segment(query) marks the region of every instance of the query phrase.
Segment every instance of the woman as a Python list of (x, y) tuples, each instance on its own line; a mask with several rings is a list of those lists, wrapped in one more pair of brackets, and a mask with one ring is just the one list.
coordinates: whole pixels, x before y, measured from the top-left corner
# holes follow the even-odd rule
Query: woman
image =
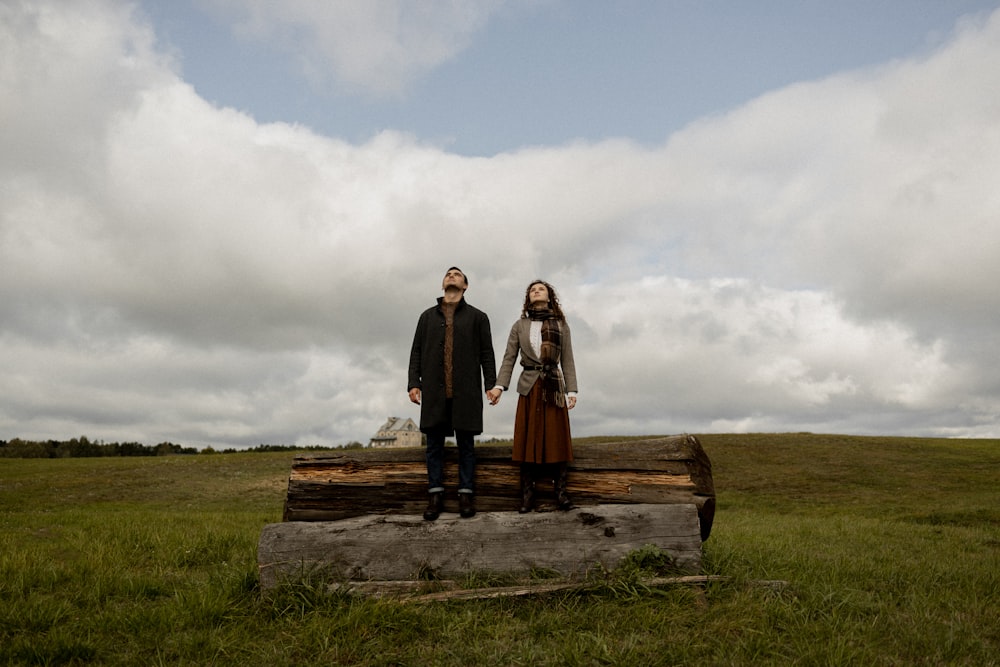
[(527, 513), (535, 506), (535, 480), (544, 473), (553, 480), (557, 506), (564, 511), (573, 507), (567, 492), (567, 465), (573, 458), (568, 410), (576, 405), (577, 382), (569, 329), (553, 286), (541, 280), (535, 280), (528, 286), (520, 319), (512, 326), (495, 390), (508, 390), (515, 361), (519, 351), (522, 370), (516, 387), (519, 395), (515, 421), (512, 459), (520, 463), (521, 513)]

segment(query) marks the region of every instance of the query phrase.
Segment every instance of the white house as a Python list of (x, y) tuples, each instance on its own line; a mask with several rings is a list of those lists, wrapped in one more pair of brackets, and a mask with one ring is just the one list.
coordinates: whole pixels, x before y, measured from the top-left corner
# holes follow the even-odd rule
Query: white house
[(381, 426), (377, 433), (370, 441), (370, 447), (417, 447), (422, 445), (422, 434), (414, 421), (410, 418), (389, 417), (387, 421)]

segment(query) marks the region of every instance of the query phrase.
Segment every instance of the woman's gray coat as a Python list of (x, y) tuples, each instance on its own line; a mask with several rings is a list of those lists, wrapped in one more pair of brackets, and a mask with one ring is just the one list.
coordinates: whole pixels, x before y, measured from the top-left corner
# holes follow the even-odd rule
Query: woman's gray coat
[[(522, 371), (518, 381), (517, 390), (520, 395), (528, 395), (540, 375), (540, 371), (525, 367), (541, 366), (542, 362), (533, 350), (530, 341), (530, 319), (522, 317), (513, 324), (509, 335), (507, 345), (496, 383), (505, 389), (509, 387), (517, 354), (520, 350)], [(565, 321), (560, 321), (561, 343), (561, 353), (559, 361), (563, 375), (565, 392), (577, 392), (577, 380), (570, 331)]]

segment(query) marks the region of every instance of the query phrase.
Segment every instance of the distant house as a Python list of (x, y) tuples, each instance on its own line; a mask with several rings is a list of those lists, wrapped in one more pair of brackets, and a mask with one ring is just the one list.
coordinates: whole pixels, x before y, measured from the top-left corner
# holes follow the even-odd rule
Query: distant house
[(377, 433), (370, 441), (370, 447), (417, 447), (422, 445), (422, 434), (412, 419), (408, 418), (389, 417), (387, 421), (381, 426)]

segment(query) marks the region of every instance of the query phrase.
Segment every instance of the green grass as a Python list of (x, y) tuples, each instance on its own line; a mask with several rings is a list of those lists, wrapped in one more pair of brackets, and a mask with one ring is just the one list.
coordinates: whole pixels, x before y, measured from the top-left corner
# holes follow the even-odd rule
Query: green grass
[[(279, 521), (293, 453), (265, 453), (108, 459), (0, 459), (0, 665), (687, 665), (1000, 665), (1000, 441), (853, 437), (804, 434), (698, 435), (712, 462), (718, 505), (712, 536), (705, 545), (704, 572), (729, 577), (701, 588), (648, 588), (637, 577), (648, 556), (587, 588), (536, 597), (412, 604), (325, 593), (304, 583), (263, 597), (258, 589), (255, 548), (263, 524)], [(757, 585), (758, 580), (786, 580), (781, 588)], [(504, 583), (470, 575), (468, 584)]]

